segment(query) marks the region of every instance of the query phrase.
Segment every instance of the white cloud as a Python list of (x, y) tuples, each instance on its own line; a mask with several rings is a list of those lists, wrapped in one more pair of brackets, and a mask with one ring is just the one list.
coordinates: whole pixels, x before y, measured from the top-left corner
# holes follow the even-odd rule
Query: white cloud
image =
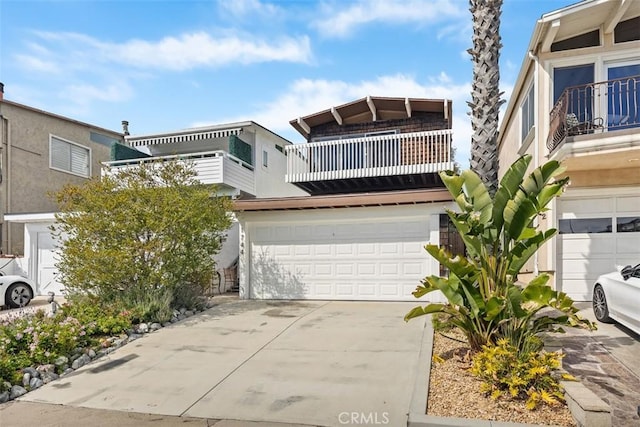
[(20, 65), (24, 69), (30, 71), (45, 73), (56, 74), (60, 72), (60, 68), (56, 62), (52, 60), (46, 60), (42, 58), (35, 56), (26, 55), (22, 54), (14, 55), (15, 62)]
[(293, 119), (304, 116), (368, 96), (411, 97), (417, 98), (450, 99), (453, 103), (453, 116), (454, 144), (457, 151), (457, 161), (464, 167), (468, 167), (471, 129), (470, 120), (467, 114), (468, 108), (466, 102), (469, 98), (470, 86), (468, 82), (453, 82), (450, 76), (443, 73), (430, 79), (426, 84), (418, 82), (413, 76), (400, 74), (381, 76), (376, 79), (352, 83), (339, 80), (301, 79), (295, 81), (277, 98), (263, 105), (255, 106), (243, 116), (229, 117), (214, 121), (202, 121), (190, 124), (195, 127), (248, 120), (252, 120), (286, 137), (290, 134), (295, 141), (302, 141), (301, 137), (296, 135), (288, 122)]
[(345, 2), (325, 3), (321, 8), (321, 16), (311, 24), (322, 34), (327, 37), (343, 37), (352, 33), (360, 26), (378, 22), (392, 23), (396, 24), (411, 23), (422, 25), (427, 25), (447, 18), (460, 17), (466, 13), (466, 3), (456, 0), (359, 0), (352, 2)]
[[(105, 63), (116, 63), (130, 67), (180, 71), (201, 67), (219, 67), (234, 63), (245, 64), (278, 61), (285, 62), (306, 63), (310, 61), (312, 56), (310, 42), (306, 35), (297, 38), (285, 37), (275, 40), (269, 40), (248, 36), (229, 35), (217, 38), (205, 32), (184, 33), (178, 36), (169, 36), (156, 41), (134, 39), (121, 43), (104, 42), (82, 34), (68, 33), (36, 32), (42, 40), (54, 43), (58, 46), (56, 55), (61, 63), (71, 62), (80, 66), (93, 65), (98, 61)], [(23, 54), (23, 61), (27, 63), (29, 55)], [(31, 57), (31, 61), (38, 57), (37, 53)]]
[(279, 8), (273, 4), (262, 2), (258, 0), (219, 0), (218, 3), (221, 8), (236, 16), (242, 16), (252, 14), (256, 14), (267, 17), (275, 15), (280, 12)]

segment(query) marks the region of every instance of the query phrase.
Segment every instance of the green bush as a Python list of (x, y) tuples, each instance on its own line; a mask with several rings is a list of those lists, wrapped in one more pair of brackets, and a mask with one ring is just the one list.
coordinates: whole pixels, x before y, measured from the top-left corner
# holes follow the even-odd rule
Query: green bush
[[(557, 379), (559, 375), (557, 371), (560, 367), (560, 361), (563, 355), (555, 352), (531, 352), (522, 355), (507, 339), (502, 338), (494, 345), (486, 345), (473, 357), (471, 373), (482, 380), (481, 391), (491, 396), (492, 399), (507, 398), (519, 400), (526, 400), (526, 407), (531, 410), (535, 409), (539, 403), (554, 405), (564, 401), (563, 393)], [(565, 375), (565, 379), (571, 379), (570, 375)]]
[(75, 296), (67, 303), (62, 306), (62, 312), (69, 316), (74, 318), (84, 325), (86, 334), (91, 337), (120, 334), (131, 328), (132, 324), (131, 313), (122, 306), (114, 303), (108, 304), (100, 302), (98, 298), (87, 296)]
[(59, 210), (53, 230), (60, 243), (60, 259), (57, 266), (69, 296), (88, 295), (97, 297), (101, 305), (115, 303), (123, 304), (145, 319), (162, 320), (170, 308), (193, 307), (195, 291), (202, 294), (201, 288), (216, 268), (212, 258), (220, 249), (225, 236), (224, 232), (231, 224), (231, 203), (228, 197), (218, 196), (215, 187), (199, 183), (193, 164), (182, 161), (142, 163), (133, 168), (117, 169), (104, 176), (91, 179), (81, 186), (68, 185), (55, 195)]

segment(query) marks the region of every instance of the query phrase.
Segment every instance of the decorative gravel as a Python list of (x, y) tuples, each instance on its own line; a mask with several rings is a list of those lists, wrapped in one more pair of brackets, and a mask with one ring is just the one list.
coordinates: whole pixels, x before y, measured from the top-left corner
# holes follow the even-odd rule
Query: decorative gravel
[[(547, 405), (540, 405), (533, 411), (526, 409), (524, 402), (500, 400), (494, 401), (479, 391), (481, 382), (468, 372), (471, 365), (470, 350), (467, 344), (448, 339), (437, 333), (434, 336), (433, 355), (441, 357), (445, 361), (440, 363), (432, 361), (429, 389), (427, 415), (464, 418), (559, 426), (577, 426), (571, 414), (566, 405), (551, 406)], [(450, 331), (445, 334), (463, 340), (463, 335), (456, 331)]]

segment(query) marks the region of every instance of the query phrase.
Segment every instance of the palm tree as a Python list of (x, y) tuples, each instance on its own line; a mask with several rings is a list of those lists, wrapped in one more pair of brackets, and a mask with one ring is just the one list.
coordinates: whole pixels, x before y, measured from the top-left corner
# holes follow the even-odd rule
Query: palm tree
[(468, 51), (472, 58), (473, 68), (472, 101), (467, 103), (471, 108), (471, 121), (473, 131), (471, 145), (471, 157), (470, 168), (479, 175), (492, 196), (498, 188), (498, 149), (497, 145), (498, 125), (498, 116), (500, 107), (504, 101), (500, 99), (502, 94), (499, 90), (499, 56), (502, 45), (499, 30), (502, 4), (504, 0), (469, 0), (470, 8), (473, 18), (473, 47)]

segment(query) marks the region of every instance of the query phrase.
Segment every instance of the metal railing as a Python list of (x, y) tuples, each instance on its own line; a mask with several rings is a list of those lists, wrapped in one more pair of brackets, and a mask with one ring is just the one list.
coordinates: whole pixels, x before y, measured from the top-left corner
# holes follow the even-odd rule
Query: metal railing
[(579, 135), (614, 131), (640, 127), (640, 75), (633, 76), (566, 88), (554, 106), (550, 114), (549, 133), (547, 139), (547, 147), (551, 153), (569, 137)]
[(303, 182), (366, 177), (401, 175), (437, 172), (453, 168), (452, 149), (452, 129), (396, 134), (298, 144), (286, 146), (287, 166), (286, 182)]

